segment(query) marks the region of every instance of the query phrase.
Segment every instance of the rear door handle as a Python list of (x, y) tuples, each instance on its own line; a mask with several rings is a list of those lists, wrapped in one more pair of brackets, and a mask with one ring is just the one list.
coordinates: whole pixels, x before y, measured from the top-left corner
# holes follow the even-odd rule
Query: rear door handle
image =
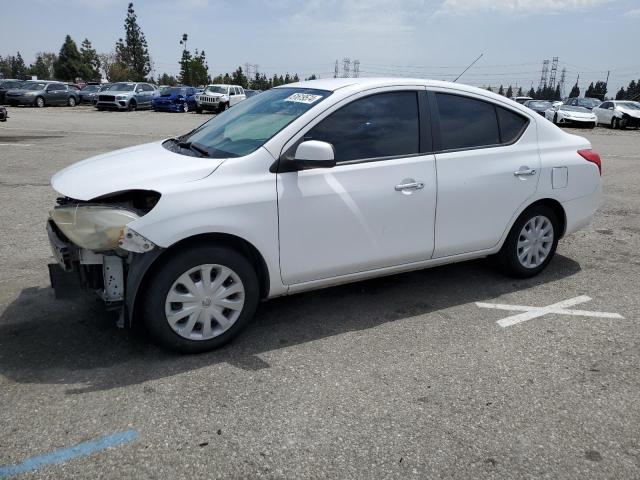
[(534, 169), (526, 168), (514, 172), (514, 175), (517, 176), (531, 176), (536, 174), (536, 170)]
[(397, 191), (410, 190), (416, 190), (423, 189), (425, 185), (424, 182), (410, 182), (412, 183), (407, 183), (395, 185), (395, 189)]

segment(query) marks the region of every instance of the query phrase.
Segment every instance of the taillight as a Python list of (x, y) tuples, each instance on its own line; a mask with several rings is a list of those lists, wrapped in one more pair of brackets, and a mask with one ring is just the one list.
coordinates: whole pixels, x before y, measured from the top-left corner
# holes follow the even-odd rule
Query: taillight
[(598, 167), (600, 175), (602, 171), (601, 160), (599, 154), (590, 149), (583, 149), (576, 152), (586, 160), (593, 163)]

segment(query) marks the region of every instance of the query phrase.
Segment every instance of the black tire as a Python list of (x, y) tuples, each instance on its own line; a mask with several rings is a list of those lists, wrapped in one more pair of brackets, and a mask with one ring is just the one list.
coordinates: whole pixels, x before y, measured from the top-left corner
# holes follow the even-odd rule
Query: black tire
[(618, 119), (614, 117), (611, 122), (611, 128), (613, 129), (617, 129), (618, 127)]
[(218, 109), (218, 113), (220, 113), (227, 110), (229, 108), (229, 104), (227, 103), (223, 103)]
[(127, 106), (127, 111), (135, 111), (137, 108), (137, 104), (135, 100), (130, 100)]
[(623, 119), (618, 119), (618, 128), (622, 129), (620, 130), (624, 130), (626, 129), (628, 125), (628, 120), (625, 118), (621, 118)]
[(553, 124), (557, 125), (558, 123), (557, 114), (558, 113), (554, 114), (553, 120)]
[(43, 97), (39, 96), (34, 99), (34, 106), (38, 108), (43, 108), (45, 105), (45, 101)]
[(196, 113), (200, 114), (203, 113), (203, 109), (199, 107), (196, 107)]
[(588, 128), (591, 129), (595, 129), (595, 128), (597, 124), (598, 123), (594, 122), (590, 124)]
[(77, 105), (77, 101), (76, 101), (75, 97), (71, 96), (68, 99), (68, 106), (73, 107), (75, 107)]
[[(543, 205), (535, 205), (525, 210), (518, 218), (514, 224), (496, 258), (499, 267), (506, 275), (518, 278), (527, 278), (535, 276), (545, 269), (554, 256), (559, 238), (561, 233), (559, 228), (560, 224), (555, 213), (550, 207)], [(521, 231), (530, 220), (538, 216), (546, 217), (551, 223), (553, 231), (553, 237), (551, 247), (547, 256), (542, 263), (535, 267), (531, 268), (524, 266), (520, 261), (518, 257), (518, 243)]]
[[(209, 351), (222, 346), (232, 340), (246, 325), (253, 317), (259, 300), (260, 292), (258, 277), (251, 263), (241, 254), (230, 248), (218, 246), (203, 246), (187, 249), (169, 257), (152, 272), (145, 296), (142, 300), (144, 323), (152, 339), (162, 347), (183, 353), (199, 353)], [(191, 340), (180, 335), (174, 331), (167, 320), (165, 313), (165, 301), (170, 290), (178, 278), (190, 269), (205, 264), (217, 264), (227, 267), (237, 274), (241, 281), (244, 288), (244, 304), (239, 316), (233, 325), (218, 336), (205, 340)]]

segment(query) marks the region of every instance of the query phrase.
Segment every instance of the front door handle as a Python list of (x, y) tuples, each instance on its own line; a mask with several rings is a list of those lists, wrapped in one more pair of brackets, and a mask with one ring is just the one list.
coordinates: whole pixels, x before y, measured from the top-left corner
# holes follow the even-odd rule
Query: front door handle
[(396, 185), (395, 188), (396, 191), (412, 190), (416, 190), (423, 189), (425, 185), (424, 182), (411, 182), (409, 183), (405, 183)]
[(536, 170), (534, 169), (527, 168), (523, 168), (519, 170), (514, 172), (514, 175), (518, 177), (523, 176), (531, 176), (536, 174)]

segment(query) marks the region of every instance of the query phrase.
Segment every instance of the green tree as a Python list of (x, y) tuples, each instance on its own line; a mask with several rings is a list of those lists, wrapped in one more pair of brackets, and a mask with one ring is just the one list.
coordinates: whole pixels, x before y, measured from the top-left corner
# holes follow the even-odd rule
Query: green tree
[(506, 97), (509, 98), (513, 97), (513, 89), (511, 85), (509, 85), (505, 94)]
[(503, 85), (500, 85), (499, 89), (498, 90), (498, 94), (504, 96), (505, 92)]
[(11, 64), (11, 77), (18, 79), (22, 79), (27, 77), (28, 73), (26, 65), (20, 53), (21, 52), (17, 52), (16, 56), (12, 57)]
[(151, 70), (151, 62), (148, 50), (147, 42), (143, 32), (137, 21), (137, 17), (133, 7), (133, 3), (129, 3), (124, 25), (125, 31), (125, 39), (120, 38), (117, 42), (115, 49), (116, 61), (119, 65), (116, 70), (127, 70), (131, 80), (136, 81), (144, 81)]
[(626, 99), (626, 92), (624, 88), (625, 87), (621, 87), (619, 91), (617, 93), (615, 99), (618, 100), (622, 100)]
[(492, 92), (494, 91), (492, 89), (491, 86), (488, 86), (486, 89), (487, 91)]
[(29, 69), (30, 75), (35, 76), (39, 79), (50, 79), (50, 71), (47, 66), (42, 56), (38, 55), (35, 63), (31, 65)]
[(174, 86), (178, 84), (178, 79), (173, 76), (169, 74), (165, 73), (162, 73), (164, 74), (158, 76), (157, 83), (160, 85), (167, 85)]
[(101, 63), (100, 58), (96, 50), (92, 46), (91, 42), (85, 38), (81, 45), (80, 52), (82, 60), (83, 75), (81, 76), (86, 80), (98, 81), (101, 77), (100, 71), (101, 69)]
[(570, 98), (577, 97), (581, 96), (580, 95), (580, 90), (577, 83), (573, 86), (573, 87), (569, 95)]
[(189, 50), (185, 49), (184, 48), (181, 59), (179, 63), (180, 67), (179, 79), (182, 84), (188, 85), (192, 85), (192, 75), (191, 71), (192, 67), (192, 62), (193, 58)]
[(231, 78), (231, 83), (242, 86), (244, 88), (248, 88), (248, 80), (243, 71), (241, 67), (239, 67), (232, 73)]
[(532, 98), (536, 98), (536, 92), (533, 87), (531, 87), (527, 95), (528, 96)]
[(197, 49), (196, 49), (191, 65), (191, 85), (195, 86), (206, 85), (210, 80), (207, 62), (206, 59), (206, 55), (204, 50), (199, 53)]
[(522, 87), (519, 87), (517, 92), (517, 96), (523, 96), (523, 91)]
[(595, 94), (595, 87), (593, 82), (591, 82), (585, 93), (585, 97), (593, 97)]
[(59, 52), (57, 61), (54, 65), (54, 71), (55, 77), (59, 80), (74, 82), (77, 77), (82, 77), (84, 72), (82, 57), (74, 40), (68, 35), (66, 35), (65, 40)]
[(316, 80), (317, 78), (315, 74), (312, 74), (312, 75), (304, 79), (307, 80)]

